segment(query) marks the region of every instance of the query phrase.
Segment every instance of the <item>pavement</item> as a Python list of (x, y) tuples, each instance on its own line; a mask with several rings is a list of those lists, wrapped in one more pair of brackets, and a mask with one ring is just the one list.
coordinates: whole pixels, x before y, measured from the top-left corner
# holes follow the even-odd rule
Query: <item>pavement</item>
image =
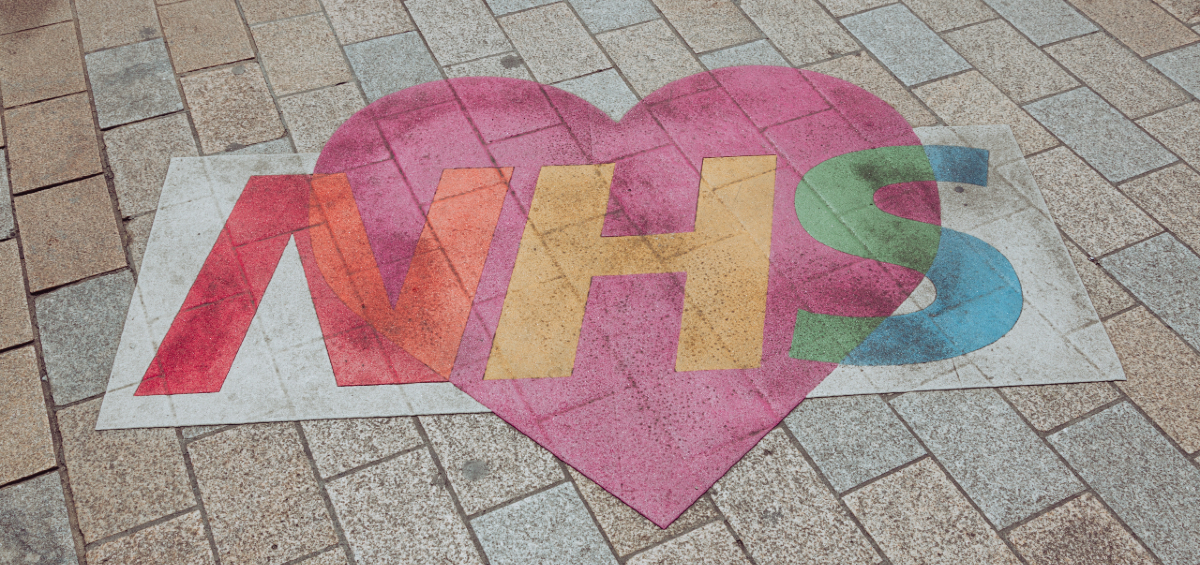
[[(1195, 0), (826, 0), (685, 1), (681, 0), (294, 0), (0, 0), (0, 454), (0, 563), (306, 563), (758, 563), (987, 564), (1200, 563), (1200, 72), (1200, 3)], [(849, 80), (885, 101), (924, 135), (969, 135), (970, 126), (1006, 126), (1052, 220), (1128, 380), (831, 396), (806, 400), (666, 529), (659, 528), (492, 413), (450, 414), (95, 431), (147, 246), (172, 157), (319, 153), (341, 124), (368, 104), (396, 91), (445, 78), (485, 76), (535, 80), (581, 96), (611, 116), (619, 116), (663, 86), (696, 73), (741, 65), (791, 66)], [(1011, 371), (1054, 361), (1035, 348), (1015, 350), (1003, 366)]]

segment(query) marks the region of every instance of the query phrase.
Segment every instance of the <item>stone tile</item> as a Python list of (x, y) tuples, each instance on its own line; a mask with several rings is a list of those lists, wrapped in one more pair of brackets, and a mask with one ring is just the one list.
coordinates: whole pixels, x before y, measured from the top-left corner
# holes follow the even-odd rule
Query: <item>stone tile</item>
[[(4, 430), (0, 438), (0, 484), (5, 484), (56, 466), (57, 461), (43, 394), (35, 350), (32, 345), (0, 353), (0, 429)], [(0, 549), (0, 556), (5, 554)]]
[(743, 10), (793, 65), (800, 66), (859, 50), (859, 44), (813, 0), (742, 0), (739, 5)]
[(382, 562), (412, 565), (442, 562), (459, 564), (484, 563), (472, 542), (466, 526), (457, 514), (445, 480), (441, 478), (427, 450), (421, 449), (327, 483), (326, 487), (348, 541), (359, 563)]
[(349, 81), (352, 77), (332, 30), (323, 14), (314, 14), (252, 27), (252, 33), (268, 78), (277, 97)]
[(1028, 164), (1057, 224), (1091, 257), (1097, 257), (1163, 231), (1158, 224), (1067, 148), (1060, 147), (1027, 159)]
[(616, 565), (616, 561), (571, 483), (568, 482), (473, 519), (471, 523), (490, 562), (494, 565), (511, 565), (531, 563), (611, 564)]
[(1047, 47), (1046, 51), (1082, 80), (1094, 91), (1119, 110), (1132, 118), (1136, 118), (1187, 102), (1187, 94), (1173, 84), (1127, 48), (1105, 33), (1096, 33)]
[(215, 543), (223, 564), (284, 562), (337, 543), (332, 524), (293, 423), (243, 425), (189, 443), (188, 449)]
[(535, 78), (544, 83), (552, 83), (592, 73), (612, 66), (608, 59), (565, 3), (558, 3), (499, 18), (499, 21)]
[(659, 18), (659, 14), (649, 0), (568, 0), (580, 18), (593, 33), (599, 33)]
[(1011, 126), (1012, 133), (1026, 156), (1058, 145), (1057, 140), (1038, 123), (1008, 98), (977, 71), (971, 71), (912, 89), (947, 125), (978, 125), (1005, 124)]
[(1200, 44), (1159, 55), (1147, 60), (1152, 65), (1194, 96), (1200, 96), (1200, 55)]
[(74, 18), (70, 0), (6, 0), (4, 5), (5, 9), (4, 14), (6, 18), (0, 19), (0, 35), (31, 29), (69, 20)]
[(1200, 192), (1200, 175), (1184, 164), (1177, 164), (1121, 185), (1121, 189), (1146, 210), (1181, 241), (1195, 249), (1200, 249), (1200, 199), (1196, 199)]
[(33, 340), (32, 326), (28, 304), (24, 275), (17, 239), (0, 242), (0, 349), (7, 348)]
[(1109, 316), (1136, 304), (1135, 300), (1101, 268), (1085, 253), (1070, 241), (1064, 241), (1074, 264), (1094, 307), (1101, 318)]
[(70, 21), (45, 27), (0, 36), (0, 51), (4, 56), (4, 65), (0, 67), (0, 89), (3, 93), (5, 107), (13, 107), (86, 90), (82, 60), (74, 25)]
[(157, 38), (162, 35), (153, 0), (92, 0), (76, 3), (80, 34), (84, 51), (90, 52)]
[(1170, 109), (1141, 119), (1137, 123), (1194, 168), (1200, 168), (1200, 144), (1194, 143), (1200, 134), (1200, 102), (1194, 101), (1185, 105)]
[(633, 93), (617, 71), (612, 69), (558, 83), (554, 86), (583, 98), (605, 112), (614, 120), (619, 120), (626, 112), (637, 104), (639, 100), (638, 96)]
[(152, 520), (192, 507), (196, 504), (179, 444), (173, 429), (163, 428), (98, 431), (94, 430), (101, 403), (101, 398), (59, 410), (57, 414), (65, 465), (71, 483), (78, 524), (86, 542), (106, 537)]
[(192, 439), (204, 434), (226, 429), (232, 426), (218, 425), (211, 425), (207, 426), (189, 426), (180, 428), (182, 436), (187, 439)]
[(7, 562), (45, 565), (75, 565), (79, 563), (76, 552), (60, 477), (57, 473), (49, 473), (30, 480), (0, 489), (0, 556), (5, 556)]
[(141, 272), (141, 265), (154, 217), (154, 213), (147, 213), (125, 221), (125, 232), (126, 236), (124, 244), (132, 264), (135, 275)]
[(670, 82), (705, 70), (690, 54), (685, 46), (663, 21), (655, 20), (599, 35), (596, 37), (639, 96), (644, 97)]
[(296, 153), (289, 138), (285, 136), (271, 141), (263, 142), (233, 150), (223, 152), (224, 155), (260, 155), (283, 154), (292, 154)]
[(1049, 441), (1119, 518), (1167, 565), (1182, 565), (1193, 562), (1195, 556), (1200, 553), (1200, 471), (1179, 453), (1129, 403), (1121, 403), (1048, 437)]
[(1008, 536), (1013, 545), (1025, 560), (1033, 565), (1088, 565), (1098, 563), (1111, 563), (1155, 565), (1159, 562), (1135, 539), (1124, 528), (1090, 492), (1083, 495), (1012, 530)]
[(997, 16), (982, 0), (902, 0), (906, 6), (935, 31), (940, 32), (977, 23)]
[(126, 536), (90, 548), (87, 553), (87, 562), (92, 565), (162, 564), (183, 565), (206, 565), (215, 563), (198, 511), (193, 511)]
[(336, 546), (318, 555), (299, 562), (299, 565), (348, 565), (344, 547)]
[(496, 416), (489, 414), (460, 414), (441, 416), (421, 416), (420, 420), (455, 492), (466, 514), (472, 515), (524, 494), (565, 479), (554, 456)]
[(1078, 9), (1142, 57), (1152, 55), (1198, 41), (1200, 37), (1150, 0), (1070, 0)]
[(814, 65), (808, 69), (848, 81), (861, 87), (884, 100), (899, 112), (914, 127), (931, 126), (937, 124), (938, 119), (927, 109), (881, 65), (866, 53), (857, 53)]
[(567, 468), (583, 499), (588, 506), (618, 556), (623, 557), (688, 531), (702, 524), (720, 519), (720, 515), (711, 501), (706, 497), (701, 498), (666, 529), (658, 527), (596, 484), (573, 469)]
[(549, 4), (555, 0), (486, 0), (488, 6), (495, 16), (502, 16), (515, 12)]
[(726, 0), (717, 0), (706, 2), (695, 2), (687, 0), (652, 0), (670, 23), (680, 34), (693, 51), (701, 53), (745, 43), (760, 38), (760, 33), (733, 2)]
[(1194, 347), (1200, 348), (1200, 259), (1169, 233), (1165, 233), (1101, 259), (1101, 265)]
[(1040, 46), (1096, 31), (1096, 26), (1089, 21), (1063, 0), (983, 0), (992, 8), (1035, 43)]
[(417, 31), (383, 37), (345, 46), (345, 53), (370, 103), (381, 97), (414, 85), (443, 78), (441, 73)]
[(712, 497), (753, 559), (760, 564), (878, 563), (882, 560), (858, 528), (783, 431), (777, 428), (769, 433), (712, 488)]
[(1119, 182), (1177, 160), (1167, 150), (1088, 88), (1080, 88), (1026, 105), (1027, 111), (1109, 180)]
[(86, 61), (100, 128), (107, 128), (181, 110), (183, 105), (166, 48), (162, 40), (153, 40), (87, 54)]
[(511, 78), (526, 80), (534, 80), (521, 57), (515, 53), (504, 53), (467, 62), (445, 68), (447, 78), (454, 78), (474, 76), (489, 76)]
[(722, 522), (715, 522), (639, 554), (627, 561), (628, 565), (671, 565), (680, 563), (737, 565), (750, 563), (732, 535)]
[(1119, 394), (1109, 383), (1099, 382), (1088, 383), (1009, 387), (998, 389), (1029, 422), (1035, 429), (1042, 431), (1050, 430), (1118, 398)]
[(996, 533), (974, 509), (930, 458), (916, 463), (866, 486), (844, 497), (845, 502), (894, 565), (956, 565), (965, 563), (1014, 564), (1020, 563)]
[(416, 28), (400, 0), (325, 0), (324, 5), (338, 39), (344, 45), (381, 37), (412, 31)]
[(2, 148), (3, 142), (3, 130), (0, 128), (0, 241), (5, 240), (15, 235), (15, 222), (13, 217), (12, 202), (12, 194), (9, 183), (7, 165), (6, 150)]
[(119, 343), (120, 335), (133, 292), (134, 282), (130, 271), (122, 270), (36, 296), (35, 303), (44, 362), (55, 404), (66, 404), (104, 392)]
[(836, 490), (843, 492), (925, 454), (925, 450), (878, 395), (858, 395), (838, 398), (818, 398), (804, 401), (785, 419), (785, 423)]
[(342, 123), (366, 105), (362, 95), (353, 83), (346, 83), (335, 86), (280, 98), (278, 102), (282, 114), (298, 152), (318, 153), (332, 135)]
[(238, 0), (247, 23), (252, 25), (299, 16), (321, 11), (321, 6), (317, 0)]
[(104, 177), (94, 177), (87, 179), (15, 198), (16, 217), (21, 229), (23, 253), (30, 291), (35, 292), (65, 284), (96, 274), (124, 267), (126, 262)]
[(5, 111), (4, 116), (8, 146), (9, 170), (12, 193), (17, 194), (30, 190), (102, 172), (100, 150), (88, 95), (82, 93)]
[(422, 445), (422, 441), (413, 418), (372, 418), (367, 419), (311, 420), (300, 422), (318, 470), (323, 477), (329, 477), (393, 454)]
[(252, 62), (190, 75), (180, 79), (203, 153), (208, 154), (239, 149), (264, 141), (276, 139), (286, 134), (260, 68)]
[(701, 62), (710, 70), (734, 66), (751, 65), (790, 66), (787, 62), (766, 39), (748, 43), (705, 54), (700, 56)]
[(193, 157), (199, 154), (186, 113), (178, 113), (172, 115), (127, 125), (104, 132), (104, 139), (110, 166), (113, 172), (113, 182), (122, 216), (126, 218), (154, 211), (157, 207), (160, 192), (172, 157)]
[(405, 4), (412, 18), (440, 64), (449, 65), (513, 50), (501, 29), (482, 0), (408, 0)]
[(968, 63), (902, 4), (895, 4), (843, 19), (842, 24), (874, 55), (904, 83), (910, 86), (939, 78), (971, 68)]
[(887, 0), (824, 0), (822, 3), (829, 11), (832, 15), (839, 18), (845, 16), (879, 7), (891, 3)]
[(254, 54), (243, 21), (233, 0), (189, 0), (157, 7), (159, 16), (176, 71), (181, 73), (252, 58)]
[(944, 34), (945, 40), (979, 71), (1017, 103), (1023, 103), (1080, 86), (1078, 82), (1068, 74), (1055, 62), (1004, 20), (997, 19)]

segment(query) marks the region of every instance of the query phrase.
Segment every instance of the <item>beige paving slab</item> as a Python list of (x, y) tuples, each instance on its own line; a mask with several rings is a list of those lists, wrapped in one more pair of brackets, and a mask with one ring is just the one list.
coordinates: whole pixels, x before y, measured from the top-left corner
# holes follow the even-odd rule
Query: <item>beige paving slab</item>
[(1200, 24), (1200, 0), (1154, 0), (1166, 10), (1179, 19), (1189, 25)]
[(32, 324), (28, 304), (24, 274), (17, 238), (0, 242), (0, 349), (7, 348), (33, 340)]
[(350, 81), (353, 77), (326, 17), (322, 14), (313, 14), (260, 25), (252, 27), (252, 32), (260, 57), (276, 97)]
[(1065, 240), (1065, 244), (1091, 300), (1101, 318), (1109, 316), (1134, 305), (1137, 301), (1096, 263), (1089, 259), (1088, 255), (1072, 242)]
[(126, 218), (154, 211), (157, 207), (160, 192), (172, 157), (186, 157), (199, 155), (187, 113), (177, 113), (108, 130), (103, 134), (109, 165), (113, 172), (113, 182), (122, 216)]
[(0, 479), (0, 484), (5, 484), (57, 466), (57, 461), (35, 351), (32, 345), (0, 353), (0, 431)]
[(279, 99), (278, 103), (297, 151), (303, 153), (318, 153), (341, 124), (366, 104), (361, 93), (353, 83), (345, 83), (339, 85), (302, 93)]
[(588, 33), (583, 24), (565, 3), (555, 3), (500, 18), (499, 22), (506, 32), (535, 78), (542, 83), (552, 83), (588, 74), (612, 67), (611, 63)]
[(1185, 164), (1177, 164), (1120, 185), (1121, 189), (1146, 210), (1160, 223), (1174, 234), (1179, 240), (1195, 249), (1200, 249), (1200, 174)]
[(1188, 100), (1189, 95), (1123, 45), (1105, 33), (1094, 33), (1047, 47), (1046, 51), (1117, 109), (1134, 119), (1168, 108), (1182, 104)]
[(339, 40), (344, 45), (390, 35), (407, 32), (416, 29), (401, 0), (324, 0), (324, 6)]
[(693, 58), (684, 44), (662, 20), (654, 20), (599, 35), (596, 37), (639, 96), (644, 97), (670, 82), (703, 71), (703, 67)]
[(257, 64), (245, 63), (182, 77), (180, 81), (202, 149), (202, 153), (209, 154), (240, 149), (247, 146), (281, 137), (285, 132), (261, 71)]
[(90, 565), (152, 565), (156, 564), (187, 565), (206, 565), (215, 563), (203, 526), (199, 511), (193, 511), (136, 532), (130, 535), (105, 542), (88, 549), (87, 560)]
[(237, 0), (247, 23), (251, 25), (303, 15), (321, 11), (322, 7), (318, 0)]
[(1022, 557), (1031, 565), (1090, 565), (1100, 563), (1116, 563), (1132, 565), (1155, 565), (1159, 563), (1120, 523), (1092, 493), (1087, 493), (1009, 531), (1008, 537)]
[(1141, 119), (1136, 122), (1168, 148), (1194, 168), (1200, 168), (1200, 143), (1195, 143), (1200, 137), (1200, 100), (1191, 102)]
[(981, 0), (902, 0), (915, 14), (935, 31), (940, 32), (976, 23), (996, 17), (996, 13)]
[(482, 0), (408, 0), (405, 5), (433, 54), (441, 65), (446, 66), (512, 50), (510, 43)]
[(71, 21), (0, 36), (0, 90), (3, 94), (5, 107), (9, 108), (86, 90), (83, 62), (74, 25)]
[(684, 563), (701, 565), (749, 565), (750, 563), (732, 535), (722, 522), (714, 522), (634, 556), (625, 563), (629, 565), (670, 565)]
[(807, 67), (810, 70), (839, 78), (860, 86), (884, 100), (898, 111), (914, 127), (931, 126), (938, 124), (938, 118), (922, 105), (920, 101), (901, 85), (886, 69), (867, 53), (863, 51)]
[(1120, 397), (1119, 393), (1110, 383), (1097, 382), (1093, 383), (1064, 384), (1036, 386), (1006, 387), (999, 390), (1029, 422), (1035, 428), (1042, 431), (1050, 430)]
[(1185, 26), (1151, 0), (1070, 0), (1073, 5), (1139, 55), (1144, 57), (1192, 43), (1200, 40), (1200, 36)]
[(529, 80), (533, 80), (533, 76), (527, 68), (523, 59), (517, 53), (503, 53), (444, 68), (448, 78), (454, 78), (472, 76), (491, 76)]
[(840, 54), (846, 54), (858, 50), (860, 46), (849, 33), (836, 22), (814, 0), (744, 0), (738, 5), (750, 17), (793, 65), (798, 66), (828, 59)]
[(102, 172), (99, 146), (88, 94), (81, 93), (4, 111), (4, 117), (8, 148), (10, 182), (13, 194)]
[(160, 5), (158, 9), (159, 17), (175, 69), (181, 73), (247, 59), (254, 57), (244, 22), (233, 0), (188, 0), (166, 5)]
[(48, 25), (73, 19), (72, 9), (70, 0), (5, 0), (4, 5), (6, 9), (4, 13), (6, 17), (0, 20), (0, 35)]
[(341, 419), (333, 420), (308, 420), (301, 423), (308, 444), (319, 472), (324, 477), (329, 477), (382, 458), (423, 444), (413, 418), (390, 418)]
[(22, 236), (21, 240), (30, 290), (34, 292), (72, 282), (93, 275), (124, 267), (126, 261), (106, 184), (103, 177), (98, 176), (15, 198), (15, 214)]
[(155, 213), (147, 213), (125, 221), (125, 237), (123, 242), (132, 263), (135, 275), (141, 271), (141, 262), (144, 255)]
[(1023, 152), (1027, 155), (1056, 146), (1058, 142), (1051, 134), (977, 71), (973, 70), (917, 87), (912, 91), (948, 125), (985, 125), (1000, 124), (1009, 125)]
[(348, 565), (344, 549), (338, 545), (333, 548), (328, 550), (323, 553), (301, 561), (298, 565)]
[(181, 450), (173, 429), (166, 428), (98, 431), (94, 429), (101, 402), (96, 399), (57, 411), (58, 426), (62, 437), (63, 456), (71, 483), (78, 522), (85, 541), (89, 542), (115, 534), (144, 523), (194, 506), (196, 501), (191, 489)]
[(161, 37), (162, 34), (153, 0), (78, 0), (75, 4), (78, 15), (79, 29), (84, 51), (91, 52)]
[(943, 34), (943, 38), (961, 55), (993, 83), (1019, 104), (1068, 90), (1078, 86), (1078, 82), (1011, 25), (1002, 19), (996, 19)]
[(695, 52), (701, 53), (748, 42), (760, 37), (759, 32), (734, 3), (727, 0), (719, 0), (700, 2), (689, 0), (653, 0), (654, 3)]

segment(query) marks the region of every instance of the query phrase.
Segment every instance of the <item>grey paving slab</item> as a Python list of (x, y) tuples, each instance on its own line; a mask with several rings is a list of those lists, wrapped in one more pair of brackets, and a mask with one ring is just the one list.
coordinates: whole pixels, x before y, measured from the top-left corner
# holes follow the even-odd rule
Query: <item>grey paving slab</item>
[(474, 519), (471, 523), (490, 562), (494, 565), (510, 565), (534, 563), (550, 563), (566, 565), (617, 564), (617, 562), (571, 483), (568, 482)]
[(894, 399), (891, 403), (947, 471), (997, 527), (1006, 527), (1080, 491), (1083, 486), (994, 389), (962, 390), (910, 393)]
[(65, 404), (104, 392), (118, 347), (121, 332), (134, 287), (133, 277), (127, 269), (42, 294), (35, 298), (35, 308), (41, 339), (43, 357), (54, 400), (57, 404)]
[(429, 47), (442, 65), (449, 65), (512, 50), (511, 46), (483, 0), (411, 0), (405, 3), (410, 15), (428, 43)]
[(593, 33), (598, 33), (624, 27), (658, 18), (659, 14), (649, 0), (568, 0), (579, 16)]
[(1119, 182), (1176, 161), (1176, 157), (1087, 87), (1069, 91), (1029, 104), (1024, 107), (1033, 117), (1076, 152), (1110, 181)]
[(239, 149), (222, 153), (224, 155), (257, 155), (280, 154), (289, 154), (296, 153), (290, 140), (287, 136), (278, 139), (255, 144)]
[(787, 62), (767, 40), (763, 39), (705, 54), (700, 56), (702, 63), (711, 70), (719, 68), (744, 65), (756, 65), (789, 66)]
[(1128, 403), (1121, 403), (1048, 437), (1049, 441), (1088, 484), (1151, 550), (1167, 565), (1193, 564), (1200, 553), (1200, 471), (1155, 430), (1151, 424)]
[(453, 78), (475, 76), (490, 76), (530, 80), (534, 80), (523, 59), (517, 53), (504, 53), (475, 60), (444, 68), (448, 78)]
[(588, 74), (612, 67), (611, 63), (567, 5), (560, 3), (529, 10), (501, 18), (499, 21), (534, 76), (543, 83), (552, 83)]
[(106, 128), (184, 109), (182, 99), (176, 82), (173, 68), (163, 40), (157, 39), (86, 54), (85, 59), (100, 127)]
[(414, 85), (442, 78), (440, 71), (417, 32), (408, 32), (366, 41), (346, 46), (344, 50), (354, 72), (358, 77), (369, 103), (389, 94)]
[(527, 9), (552, 3), (558, 0), (485, 0), (495, 16), (500, 16), (514, 12)]
[(1101, 259), (1101, 265), (1194, 347), (1200, 348), (1200, 259), (1169, 233), (1164, 233)]
[(1095, 31), (1097, 27), (1063, 0), (983, 0), (991, 7), (1039, 46)]
[(12, 205), (11, 189), (8, 178), (7, 165), (6, 150), (0, 147), (0, 240), (4, 240), (12, 237), (15, 233), (15, 228)]
[(613, 120), (618, 120), (630, 109), (640, 101), (615, 69), (609, 69), (604, 71), (554, 84), (554, 86), (583, 98), (608, 114)]
[(1147, 60), (1152, 65), (1194, 96), (1200, 97), (1200, 43), (1174, 51), (1156, 56)]
[(837, 398), (819, 398), (806, 400), (786, 418), (785, 422), (835, 489), (843, 492), (925, 454), (925, 450), (899, 419), (878, 395), (857, 395)]
[(61, 483), (58, 473), (50, 473), (0, 489), (0, 560), (6, 563), (18, 564), (59, 565), (78, 564)]
[(909, 86), (925, 82), (968, 69), (970, 65), (907, 8), (901, 4), (894, 4), (840, 20), (852, 34), (903, 82)]
[(793, 65), (800, 66), (832, 58), (837, 55), (850, 53), (861, 49), (853, 37), (834, 20), (822, 6), (813, 0), (742, 0), (739, 5), (743, 10)]

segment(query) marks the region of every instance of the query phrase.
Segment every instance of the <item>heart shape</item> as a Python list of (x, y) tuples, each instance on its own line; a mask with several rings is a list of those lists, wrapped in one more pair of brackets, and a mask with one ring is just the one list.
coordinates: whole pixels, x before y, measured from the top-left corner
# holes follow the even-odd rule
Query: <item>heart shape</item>
[[(551, 86), (505, 78), (465, 78), (427, 83), (381, 98), (351, 118), (331, 138), (318, 161), (316, 173), (346, 174), (389, 296), (396, 300), (445, 169), (512, 167), (508, 189), (449, 380), (522, 432), (661, 527), (669, 525), (794, 408), (837, 364), (793, 359), (788, 355), (798, 310), (846, 316), (889, 316), (918, 284), (924, 273), (843, 253), (819, 243), (801, 227), (794, 208), (795, 188), (805, 172), (827, 159), (850, 152), (899, 145), (921, 145), (908, 123), (888, 104), (857, 86), (817, 73), (778, 67), (736, 67), (698, 74), (673, 82), (645, 98), (618, 122), (580, 98)], [(760, 365), (747, 368), (676, 371), (679, 349), (689, 274), (678, 269), (594, 277), (581, 293), (587, 299), (570, 377), (485, 379), (516, 264), (524, 242), (542, 167), (614, 164), (608, 208), (599, 220), (605, 238), (646, 238), (694, 230), (705, 193), (700, 188), (704, 158), (774, 155), (774, 185)], [(939, 216), (936, 182), (916, 182), (887, 188), (875, 194), (876, 205), (891, 214), (937, 225)], [(542, 342), (507, 340), (507, 356), (542, 355)]]

